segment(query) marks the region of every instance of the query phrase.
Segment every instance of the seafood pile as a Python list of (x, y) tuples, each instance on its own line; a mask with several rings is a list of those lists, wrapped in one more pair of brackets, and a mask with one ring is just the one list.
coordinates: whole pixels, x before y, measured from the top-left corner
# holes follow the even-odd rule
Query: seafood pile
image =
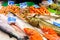
[[(15, 39), (20, 40), (60, 40), (60, 28), (56, 25), (53, 24), (53, 21), (57, 21), (55, 20), (60, 19), (60, 16), (58, 15), (51, 15), (51, 11), (50, 13), (47, 8), (43, 6), (38, 7), (40, 8), (36, 8), (33, 6), (28, 7), (24, 8), (20, 8), (19, 6), (14, 5), (10, 5), (5, 7), (3, 5), (2, 8), (0, 10), (0, 29), (4, 31), (6, 33), (11, 37), (17, 38)], [(11, 35), (12, 35), (13, 36), (11, 36)]]

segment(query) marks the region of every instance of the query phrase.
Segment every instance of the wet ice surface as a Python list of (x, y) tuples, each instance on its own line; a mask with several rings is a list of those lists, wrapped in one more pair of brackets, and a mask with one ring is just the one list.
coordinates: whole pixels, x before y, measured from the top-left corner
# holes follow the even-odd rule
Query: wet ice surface
[(5, 32), (0, 31), (0, 40), (16, 40), (18, 39), (11, 37), (13, 38), (8, 37), (10, 36), (4, 33)]

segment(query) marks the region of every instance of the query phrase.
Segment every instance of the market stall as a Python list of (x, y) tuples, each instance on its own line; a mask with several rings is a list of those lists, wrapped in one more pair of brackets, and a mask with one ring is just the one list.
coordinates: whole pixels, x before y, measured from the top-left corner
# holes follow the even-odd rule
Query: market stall
[(44, 0), (41, 2), (42, 3), (36, 4), (33, 2), (24, 2), (17, 4), (13, 1), (9, 1), (5, 3), (6, 2), (0, 3), (1, 4), (0, 7), (0, 30), (4, 32), (10, 36), (10, 38), (13, 37), (17, 39), (18, 40), (60, 40), (60, 7), (59, 3), (55, 3), (51, 0), (48, 1)]

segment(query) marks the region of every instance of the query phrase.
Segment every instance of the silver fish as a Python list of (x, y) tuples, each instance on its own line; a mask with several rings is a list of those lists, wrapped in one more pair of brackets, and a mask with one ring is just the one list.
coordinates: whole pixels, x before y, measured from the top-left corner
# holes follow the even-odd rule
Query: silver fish
[[(21, 38), (24, 38), (26, 36), (25, 33), (24, 33), (20, 30), (20, 32), (7, 23), (7, 17), (3, 15), (0, 15), (0, 28), (1, 28), (6, 31), (16, 36), (19, 40), (21, 40)], [(20, 39), (19, 38), (20, 38)]]

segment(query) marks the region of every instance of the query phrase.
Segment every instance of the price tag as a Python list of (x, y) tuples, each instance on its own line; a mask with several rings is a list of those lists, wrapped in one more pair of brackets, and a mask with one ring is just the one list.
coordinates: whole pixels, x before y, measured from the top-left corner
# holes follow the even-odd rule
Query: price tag
[(14, 1), (8, 1), (8, 5), (14, 5)]
[(60, 23), (54, 22), (53, 23), (53, 24), (59, 27), (60, 27)]
[(24, 3), (20, 3), (20, 8), (26, 8), (27, 7), (27, 3), (25, 1)]
[(32, 5), (36, 8), (39, 8), (39, 6), (37, 5)]
[(16, 18), (14, 17), (8, 17), (8, 23), (15, 23), (16, 22)]
[(54, 2), (52, 0), (48, 0), (48, 4), (52, 4)]

